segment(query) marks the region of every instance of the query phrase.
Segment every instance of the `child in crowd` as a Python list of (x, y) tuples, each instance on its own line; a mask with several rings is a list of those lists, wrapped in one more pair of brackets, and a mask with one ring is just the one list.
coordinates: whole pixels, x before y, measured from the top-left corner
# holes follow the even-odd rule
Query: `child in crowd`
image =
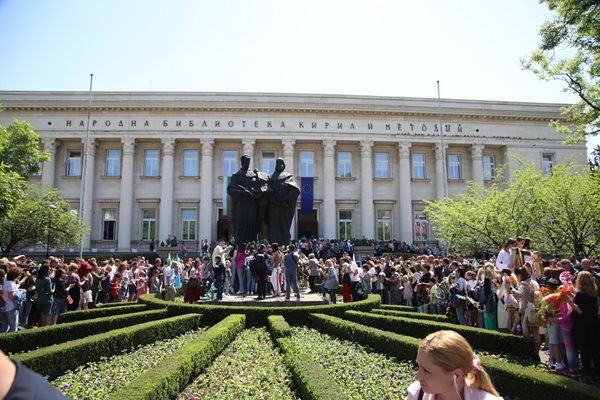
[(412, 306), (412, 301), (414, 292), (412, 284), (410, 279), (407, 274), (402, 277), (403, 283), (403, 297), (404, 305), (408, 306)]

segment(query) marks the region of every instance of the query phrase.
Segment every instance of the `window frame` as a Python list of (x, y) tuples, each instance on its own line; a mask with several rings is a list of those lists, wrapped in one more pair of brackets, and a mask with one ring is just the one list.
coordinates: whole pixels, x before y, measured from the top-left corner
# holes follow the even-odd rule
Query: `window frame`
[[(160, 176), (160, 149), (144, 149), (144, 176), (149, 177), (156, 177)], [(148, 163), (153, 163), (154, 161), (156, 164), (156, 172), (157, 173), (153, 174), (154, 170), (153, 165)], [(148, 153), (156, 152), (157, 156), (155, 157), (150, 157)]]
[[(375, 178), (378, 179), (387, 179), (391, 178), (390, 167), (390, 153), (388, 152), (375, 152), (374, 163), (375, 161)], [(381, 175), (380, 176), (379, 171), (380, 173), (379, 166), (383, 164), (385, 165), (385, 171), (381, 171), (386, 173)], [(378, 160), (378, 156), (379, 156), (381, 155), (385, 156), (385, 162), (380, 162), (380, 160)]]
[[(391, 240), (392, 230), (392, 209), (382, 209), (376, 209), (376, 232), (377, 240), (382, 240), (387, 241)], [(387, 218), (380, 216), (380, 212), (388, 212), (389, 216)], [(383, 235), (380, 235), (380, 224), (383, 225), (382, 230)], [(386, 231), (386, 224), (387, 226), (387, 236), (385, 235)]]
[[(353, 177), (353, 170), (352, 172), (353, 166), (352, 159), (353, 155), (351, 151), (337, 151), (337, 177), (343, 179), (349, 179)], [(346, 154), (348, 157), (347, 161), (345, 158)]]
[[(430, 233), (430, 225), (428, 217), (426, 213), (422, 211), (415, 211), (414, 218), (414, 238), (415, 242), (424, 242), (429, 241)], [(425, 236), (423, 237), (419, 232), (423, 232), (423, 226), (425, 229)]]
[[(302, 150), (300, 152), (299, 169), (300, 173), (300, 177), (310, 177), (314, 178), (315, 174), (315, 152), (311, 150)], [(303, 156), (311, 154), (309, 158), (306, 158)]]
[[(274, 172), (277, 157), (275, 151), (270, 151), (266, 150), (261, 152), (261, 170), (266, 173), (270, 174)], [(265, 156), (268, 154), (269, 156)], [(271, 154), (272, 156), (271, 158), (270, 156)], [(267, 164), (264, 163), (266, 162)]]
[[(461, 180), (462, 178), (461, 158), (461, 154), (448, 154), (448, 170), (447, 179), (450, 180)], [(455, 167), (456, 169), (457, 176), (455, 176), (450, 172), (454, 170)], [(456, 157), (456, 161), (455, 163), (451, 162), (451, 157)]]
[[(426, 154), (424, 153), (412, 153), (411, 158), (411, 178), (417, 180), (423, 180), (427, 179), (426, 168)], [(420, 166), (422, 169), (422, 176), (420, 177), (416, 176), (415, 172), (421, 163), (423, 164)], [(417, 163), (415, 159), (418, 156), (422, 156), (422, 162), (420, 161)]]
[[(140, 241), (147, 241), (156, 240), (157, 230), (157, 225), (158, 215), (156, 207), (145, 207), (141, 209), (141, 218)], [(150, 218), (146, 218), (144, 214), (146, 210), (150, 211), (150, 210), (154, 211), (154, 217)], [(154, 229), (154, 237), (150, 238), (149, 236), (145, 236), (145, 233), (150, 233), (152, 229), (151, 230), (152, 225), (154, 226), (153, 231)], [(148, 232), (145, 232), (145, 225), (146, 221), (148, 224)]]
[[(181, 220), (180, 218), (181, 224), (181, 237), (180, 235), (182, 241), (196, 241), (197, 236), (198, 220), (198, 214), (196, 208), (182, 208), (180, 214)], [(184, 212), (192, 211), (194, 214), (194, 219), (186, 219), (184, 216)], [(193, 228), (194, 229), (190, 230), (190, 226), (193, 222)]]
[(548, 153), (543, 153), (542, 156), (542, 172), (544, 176), (551, 176), (554, 165), (554, 154)]
[[(114, 177), (119, 177), (121, 172), (121, 149), (107, 149), (105, 155), (105, 176)], [(118, 157), (111, 157), (110, 154), (112, 152), (118, 152)], [(115, 167), (116, 162), (116, 174), (114, 173)], [(112, 164), (112, 169), (111, 167)]]
[[(484, 154), (483, 157), (483, 180), (485, 181), (489, 181), (493, 180), (496, 176), (495, 157), (494, 155), (488, 155)], [(487, 163), (486, 164), (486, 160), (491, 160), (491, 162)]]
[[(113, 241), (117, 240), (118, 228), (118, 209), (114, 207), (109, 207), (105, 208), (102, 208), (102, 241)], [(112, 232), (112, 238), (108, 238), (107, 223), (113, 223)], [(106, 219), (106, 215), (109, 210), (114, 211), (114, 218), (110, 219)]]
[[(354, 210), (350, 209), (338, 209), (338, 239), (345, 240), (353, 238), (353, 226)], [(342, 212), (350, 212), (350, 218), (342, 218)], [(342, 236), (342, 223), (344, 228), (344, 233)]]
[[(234, 174), (238, 169), (238, 150), (223, 150), (222, 157), (222, 164), (221, 168), (222, 176), (226, 178)], [(232, 173), (228, 174), (226, 173), (226, 161)], [(231, 153), (231, 156), (226, 157), (227, 153)]]
[[(82, 151), (80, 150), (69, 150), (68, 149), (67, 154), (66, 176), (75, 177), (81, 177), (82, 163)], [(71, 167), (72, 163), (72, 160), (78, 160), (78, 167), (76, 173), (71, 173), (73, 172)], [(80, 156), (76, 157), (73, 157), (73, 154), (77, 154)]]
[[(200, 157), (198, 149), (183, 149), (182, 154), (182, 176), (187, 177), (195, 177), (199, 176), (199, 159)], [(187, 158), (186, 155), (191, 153), (195, 153), (193, 158)], [(187, 165), (191, 163), (189, 170)]]

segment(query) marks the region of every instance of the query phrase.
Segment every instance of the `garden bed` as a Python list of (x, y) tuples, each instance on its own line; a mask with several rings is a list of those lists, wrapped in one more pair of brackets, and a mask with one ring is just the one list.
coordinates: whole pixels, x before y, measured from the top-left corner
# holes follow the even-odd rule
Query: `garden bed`
[(420, 313), (408, 311), (398, 311), (389, 309), (379, 308), (371, 310), (371, 312), (377, 314), (382, 315), (386, 315), (400, 317), (410, 318), (422, 320), (427, 320), (441, 322), (446, 322), (451, 323), (447, 316), (438, 314), (430, 314)]

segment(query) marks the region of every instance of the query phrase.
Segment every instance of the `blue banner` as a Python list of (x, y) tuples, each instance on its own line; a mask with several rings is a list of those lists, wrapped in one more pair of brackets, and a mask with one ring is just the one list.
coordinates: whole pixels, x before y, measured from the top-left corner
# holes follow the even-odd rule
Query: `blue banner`
[(300, 212), (303, 214), (312, 214), (313, 210), (313, 191), (314, 187), (313, 183), (314, 181), (313, 177), (301, 177), (301, 208)]

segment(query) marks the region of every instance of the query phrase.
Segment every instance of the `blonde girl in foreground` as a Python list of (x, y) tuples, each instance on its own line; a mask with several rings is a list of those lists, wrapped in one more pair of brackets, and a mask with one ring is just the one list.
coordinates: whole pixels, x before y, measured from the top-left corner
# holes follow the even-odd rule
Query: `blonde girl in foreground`
[(416, 380), (408, 389), (406, 400), (502, 400), (492, 383), (490, 378), (481, 365), (479, 359), (474, 353), (469, 343), (459, 334), (453, 331), (439, 331), (429, 335), (420, 343), (416, 361), (419, 368), (416, 376)]

